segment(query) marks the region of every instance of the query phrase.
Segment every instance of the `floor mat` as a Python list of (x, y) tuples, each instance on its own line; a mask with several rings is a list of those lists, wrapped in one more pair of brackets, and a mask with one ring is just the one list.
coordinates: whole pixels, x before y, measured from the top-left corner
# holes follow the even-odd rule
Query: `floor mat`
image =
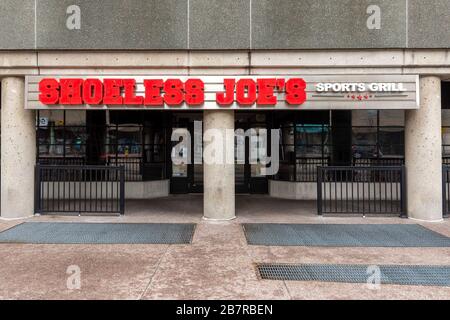
[(317, 264), (287, 265), (279, 264), (258, 264), (257, 267), (261, 279), (277, 280), (306, 281), (338, 282), (347, 283), (366, 283), (373, 284), (376, 279), (379, 279), (379, 284), (416, 285), (429, 286), (450, 286), (450, 266), (433, 266), (411, 265), (381, 265), (377, 266), (361, 265), (339, 265)]
[(25, 222), (4, 231), (0, 233), (0, 243), (25, 243), (48, 244), (187, 244), (191, 242), (195, 228), (195, 224), (160, 223), (80, 223), (46, 222)]
[(412, 224), (264, 224), (253, 224), (243, 224), (244, 231), (248, 244), (253, 245), (282, 246), (318, 246), (341, 247), (450, 247), (450, 238), (428, 229), (420, 225)]

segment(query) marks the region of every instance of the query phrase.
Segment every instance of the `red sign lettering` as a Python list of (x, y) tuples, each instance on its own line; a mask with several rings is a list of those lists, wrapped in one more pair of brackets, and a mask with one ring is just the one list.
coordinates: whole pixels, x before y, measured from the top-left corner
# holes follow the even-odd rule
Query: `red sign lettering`
[(142, 105), (143, 103), (144, 98), (141, 96), (137, 96), (135, 95), (136, 89), (136, 81), (133, 79), (125, 79), (124, 81), (123, 79), (124, 91), (124, 104), (129, 105)]
[(103, 86), (102, 82), (98, 79), (88, 79), (84, 81), (83, 86), (83, 92), (82, 96), (83, 100), (86, 104), (93, 105), (97, 105), (101, 103), (103, 99)]
[(164, 101), (161, 95), (162, 88), (164, 87), (164, 83), (163, 80), (159, 79), (154, 79), (156, 80), (144, 80), (145, 94), (144, 104), (147, 105), (156, 106), (160, 106), (164, 104)]
[[(165, 105), (175, 107), (185, 104), (189, 106), (200, 106), (205, 103), (205, 83), (200, 79), (194, 78), (183, 81), (179, 79), (144, 79), (142, 83), (144, 89), (138, 90), (136, 79), (118, 79), (106, 78), (102, 80), (94, 78), (83, 79), (79, 78), (65, 78), (61, 79), (45, 78), (39, 82), (39, 101), (46, 105), (84, 105), (94, 106), (98, 105), (125, 106), (151, 106), (160, 107)], [(257, 79), (245, 78), (240, 79), (224, 78), (223, 83), (224, 91), (218, 92), (210, 89), (209, 93), (215, 93), (215, 102), (221, 107), (227, 107), (235, 103), (239, 106), (247, 107), (255, 104), (263, 106), (276, 106), (280, 94), (284, 94), (284, 99), (287, 104), (294, 105), (300, 105), (306, 101), (306, 82), (300, 78), (293, 78), (286, 80), (282, 78), (261, 78)]]
[(39, 97), (39, 101), (44, 104), (48, 105), (57, 104), (59, 101), (59, 83), (57, 80), (53, 79), (44, 79), (40, 81), (39, 86), (39, 90), (40, 92)]
[(234, 95), (235, 79), (224, 79), (224, 84), (225, 92), (220, 92), (216, 93), (216, 101), (219, 105), (226, 106), (231, 105), (234, 101)]

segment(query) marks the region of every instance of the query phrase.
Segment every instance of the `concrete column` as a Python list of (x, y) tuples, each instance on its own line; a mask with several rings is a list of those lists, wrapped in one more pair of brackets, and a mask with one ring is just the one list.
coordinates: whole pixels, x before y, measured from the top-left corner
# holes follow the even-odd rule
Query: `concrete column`
[(441, 81), (439, 77), (433, 76), (425, 76), (420, 78), (420, 108), (416, 110), (410, 110), (406, 111), (405, 140), (405, 150), (407, 189), (407, 210), (409, 218), (426, 221), (442, 221), (442, 161), (441, 138)]
[(35, 113), (31, 110), (25, 110), (24, 105), (24, 78), (18, 77), (7, 77), (2, 80), (1, 101), (1, 217), (6, 219), (13, 218), (21, 218), (30, 216), (34, 214), (34, 170), (36, 154), (35, 123)]
[[(205, 158), (213, 148), (218, 152), (223, 154), (215, 160), (224, 159), (218, 163), (209, 163), (208, 159), (205, 159), (203, 164), (204, 172), (204, 218), (214, 220), (230, 220), (235, 218), (235, 182), (234, 159), (234, 136), (230, 137), (231, 131), (234, 131), (234, 111), (230, 110), (205, 110), (203, 127), (205, 132), (204, 139), (204, 154)], [(227, 129), (230, 129), (227, 136)]]

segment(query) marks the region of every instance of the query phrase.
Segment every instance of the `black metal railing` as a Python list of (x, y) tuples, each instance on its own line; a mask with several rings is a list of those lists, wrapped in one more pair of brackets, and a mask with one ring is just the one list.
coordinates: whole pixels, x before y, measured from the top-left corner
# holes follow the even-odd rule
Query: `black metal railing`
[(380, 157), (378, 158), (374, 157), (372, 158), (353, 158), (353, 166), (400, 166), (404, 165), (405, 161), (403, 157)]
[(406, 199), (405, 166), (394, 166), (362, 167), (350, 166), (348, 167), (322, 167), (318, 168), (317, 188), (317, 206), (319, 215), (326, 214), (394, 214), (402, 216), (406, 216)]
[(108, 157), (106, 163), (108, 167), (123, 166), (124, 168), (124, 177), (125, 181), (143, 181), (143, 174), (142, 157)]
[(134, 182), (156, 180), (160, 180), (165, 179), (165, 162), (161, 162), (145, 163), (142, 157), (124, 157), (121, 156), (117, 157), (108, 157), (106, 163), (107, 166), (123, 166), (124, 168), (125, 182)]
[(450, 166), (444, 164), (442, 167), (442, 182), (443, 198), (442, 196), (443, 202), (443, 217), (448, 218), (450, 214)]
[[(293, 181), (298, 182), (317, 182), (317, 168), (320, 167), (329, 166), (331, 162), (330, 157), (297, 157), (296, 160), (295, 166), (285, 162), (281, 162), (279, 173), (273, 177), (277, 180)], [(375, 158), (352, 158), (352, 165), (358, 167), (391, 166), (400, 166), (404, 165), (404, 157), (382, 157), (378, 158), (374, 157)]]
[(83, 157), (72, 157), (70, 156), (60, 157), (42, 156), (38, 156), (37, 163), (44, 165), (85, 165), (86, 163), (85, 158)]
[(124, 214), (125, 193), (124, 167), (100, 166), (82, 166), (66, 165), (62, 166), (37, 164), (35, 171), (35, 212), (40, 214), (51, 213), (82, 214)]
[(296, 173), (296, 181), (303, 182), (315, 182), (317, 178), (317, 168), (323, 166), (329, 166), (330, 157), (297, 157), (296, 162), (295, 175)]

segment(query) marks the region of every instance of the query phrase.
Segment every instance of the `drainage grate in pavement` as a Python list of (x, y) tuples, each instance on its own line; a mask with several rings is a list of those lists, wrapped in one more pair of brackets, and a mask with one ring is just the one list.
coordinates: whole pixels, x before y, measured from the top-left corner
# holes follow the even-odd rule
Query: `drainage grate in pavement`
[(253, 245), (282, 246), (318, 246), (341, 247), (450, 247), (450, 238), (430, 230), (420, 225), (410, 224), (244, 224), (243, 227), (248, 244)]
[[(369, 265), (339, 265), (317, 264), (288, 265), (278, 264), (258, 264), (257, 267), (261, 279), (277, 280), (308, 281), (334, 282), (353, 283), (367, 283), (373, 276), (376, 269), (369, 268)], [(433, 266), (411, 265), (379, 265), (380, 277), (380, 284), (416, 285), (427, 286), (450, 286), (450, 266)]]
[(4, 231), (0, 233), (0, 243), (24, 243), (47, 244), (187, 244), (191, 242), (195, 228), (195, 224), (160, 223), (80, 223), (46, 222), (25, 222)]

